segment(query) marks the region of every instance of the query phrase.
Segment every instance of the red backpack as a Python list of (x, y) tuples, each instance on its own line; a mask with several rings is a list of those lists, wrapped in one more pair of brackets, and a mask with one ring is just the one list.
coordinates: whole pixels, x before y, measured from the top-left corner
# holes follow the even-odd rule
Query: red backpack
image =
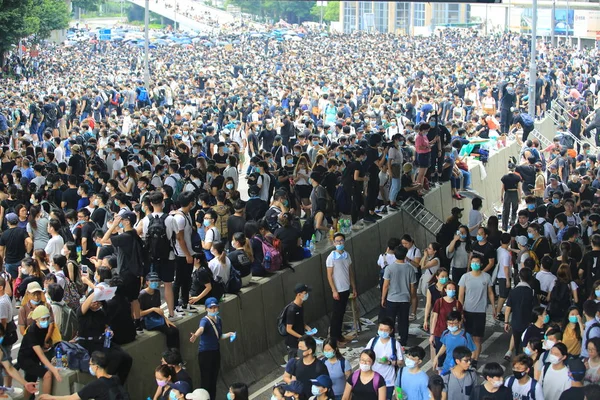
[(279, 247), (275, 241), (271, 241), (269, 238), (265, 237), (264, 240), (257, 236), (254, 237), (260, 242), (262, 246), (263, 256), (263, 260), (262, 265), (267, 272), (275, 272), (281, 269), (282, 263), (282, 254)]

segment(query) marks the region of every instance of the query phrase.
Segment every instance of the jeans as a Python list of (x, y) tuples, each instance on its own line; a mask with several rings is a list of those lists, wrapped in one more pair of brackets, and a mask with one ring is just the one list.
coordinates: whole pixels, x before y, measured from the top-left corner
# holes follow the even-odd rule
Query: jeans
[(216, 390), (219, 371), (221, 362), (219, 350), (213, 350), (209, 351), (198, 352), (198, 361), (201, 378), (201, 385), (200, 387), (208, 391), (211, 399), (216, 399)]
[(17, 278), (18, 276), (18, 271), (21, 265), (21, 262), (17, 262), (19, 263), (5, 263), (5, 269), (11, 276), (13, 280)]
[(460, 178), (456, 177), (453, 174), (450, 178), (451, 186), (451, 188), (456, 189), (460, 189)]
[(178, 304), (180, 288), (181, 290), (181, 305), (186, 306), (189, 301), (189, 295), (191, 284), (191, 277), (193, 268), (193, 264), (188, 264), (185, 257), (176, 257), (176, 273), (174, 282), (173, 286), (174, 296), (174, 304)]
[(401, 179), (399, 178), (392, 178), (391, 181), (391, 185), (389, 195), (389, 199), (391, 204), (396, 204), (397, 197), (399, 192), (401, 188)]
[(395, 325), (397, 322), (397, 327), (396, 331), (398, 334), (400, 343), (402, 346), (406, 346), (408, 341), (409, 321), (409, 313), (411, 302), (396, 302), (386, 301), (387, 316), (392, 318)]
[(470, 188), (471, 182), (471, 174), (469, 171), (465, 171), (461, 169), (461, 173), (463, 178), (463, 189), (465, 189)]
[(515, 189), (515, 191), (506, 191), (504, 194), (503, 208), (502, 215), (502, 228), (505, 232), (508, 228), (509, 220), (509, 211), (510, 213), (510, 224), (513, 225), (516, 220), (518, 204), (518, 193)]
[(350, 293), (351, 291), (347, 290), (339, 293), (339, 300), (333, 300), (333, 308), (330, 325), (330, 337), (338, 340), (342, 339), (342, 330), (343, 320), (346, 308)]

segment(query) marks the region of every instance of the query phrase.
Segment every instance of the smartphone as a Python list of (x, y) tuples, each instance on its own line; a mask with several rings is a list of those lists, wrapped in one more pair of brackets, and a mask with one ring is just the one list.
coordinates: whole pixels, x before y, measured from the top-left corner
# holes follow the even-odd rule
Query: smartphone
[(84, 265), (82, 265), (82, 274), (88, 274), (88, 266)]

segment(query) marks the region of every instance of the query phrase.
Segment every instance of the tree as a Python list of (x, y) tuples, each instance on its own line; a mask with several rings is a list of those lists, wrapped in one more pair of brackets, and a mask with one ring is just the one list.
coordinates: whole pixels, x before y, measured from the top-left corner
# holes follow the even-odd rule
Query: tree
[(105, 0), (72, 0), (72, 5), (73, 7), (77, 7), (87, 11), (98, 11), (101, 4), (105, 3)]
[(269, 17), (276, 21), (282, 19), (291, 23), (299, 23), (308, 20), (314, 20), (310, 12), (316, 1), (291, 1), (269, 0), (229, 0), (228, 4), (232, 4), (240, 7), (243, 12), (259, 15), (263, 17)]
[[(323, 7), (323, 21), (339, 21), (339, 17), (340, 3), (339, 1), (328, 1), (327, 5)], [(311, 12), (312, 15), (320, 19), (321, 13), (321, 8), (318, 4), (312, 7)]]
[(35, 35), (37, 40), (48, 38), (50, 35), (51, 31), (64, 29), (68, 27), (70, 18), (70, 14), (66, 2), (63, 0), (41, 0), (41, 3), (35, 7), (35, 14), (39, 21), (39, 26)]
[(19, 40), (36, 32), (39, 28), (40, 21), (34, 11), (34, 4), (33, 0), (0, 0), (0, 61), (3, 61), (3, 57), (5, 52), (11, 49), (11, 46), (18, 44)]

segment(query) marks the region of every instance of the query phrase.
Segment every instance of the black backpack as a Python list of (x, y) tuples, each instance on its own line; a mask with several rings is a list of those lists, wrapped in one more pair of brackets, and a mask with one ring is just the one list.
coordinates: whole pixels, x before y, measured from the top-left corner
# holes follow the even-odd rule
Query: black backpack
[(47, 111), (46, 117), (47, 117), (49, 121), (56, 121), (58, 118), (58, 113), (57, 106), (53, 104), (50, 104)]
[(151, 214), (148, 217), (149, 221), (146, 238), (146, 246), (150, 253), (150, 261), (154, 263), (162, 261), (168, 261), (171, 249), (170, 242), (167, 235), (167, 231), (165, 221), (169, 215), (165, 213), (158, 217)]
[(552, 319), (562, 318), (564, 316), (571, 304), (571, 289), (569, 284), (562, 282), (557, 280), (551, 292), (551, 299), (548, 306), (548, 313)]
[(286, 316), (288, 309), (293, 303), (294, 302), (290, 303), (286, 306), (284, 308), (280, 313), (277, 319), (277, 325), (278, 333), (282, 336), (287, 336), (288, 334), (286, 328), (287, 330)]

